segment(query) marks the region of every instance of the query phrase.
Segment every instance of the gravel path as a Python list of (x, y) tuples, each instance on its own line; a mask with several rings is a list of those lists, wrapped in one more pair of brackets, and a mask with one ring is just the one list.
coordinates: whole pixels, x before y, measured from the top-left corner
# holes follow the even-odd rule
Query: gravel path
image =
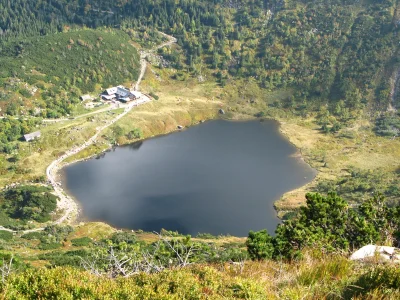
[[(57, 220), (52, 223), (54, 225), (72, 221), (74, 216), (77, 216), (78, 212), (78, 206), (74, 199), (64, 191), (56, 180), (57, 173), (63, 165), (63, 162), (68, 158), (74, 155), (93, 144), (102, 131), (115, 123), (131, 111), (134, 107), (152, 101), (145, 95), (143, 93), (139, 99), (128, 104), (125, 108), (123, 112), (103, 126), (96, 129), (96, 134), (94, 135), (83, 144), (81, 146), (75, 147), (69, 150), (63, 155), (52, 162), (46, 169), (46, 174), (48, 181), (54, 189), (54, 194), (60, 198), (57, 205), (57, 209), (65, 213)], [(168, 38), (168, 41), (153, 48), (153, 49), (146, 51), (142, 51), (140, 56), (141, 70), (135, 88), (135, 90), (139, 91), (139, 87), (146, 70), (147, 65), (146, 58), (148, 54), (153, 52), (160, 48), (171, 45), (177, 41), (177, 39), (164, 33), (160, 32), (160, 34)], [(44, 227), (22, 231), (23, 234), (31, 232), (35, 232), (44, 230)], [(3, 230), (11, 232), (16, 232), (16, 231), (0, 226), (0, 230)]]

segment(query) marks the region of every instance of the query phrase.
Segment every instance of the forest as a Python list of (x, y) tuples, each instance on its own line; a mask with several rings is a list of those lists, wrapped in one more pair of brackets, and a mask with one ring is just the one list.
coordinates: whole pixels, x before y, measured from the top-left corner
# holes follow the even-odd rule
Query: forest
[[(9, 101), (6, 111), (8, 115), (19, 115), (23, 114), (32, 115), (48, 118), (54, 118), (64, 115), (71, 114), (75, 104), (80, 103), (79, 96), (85, 93), (97, 91), (128, 81), (137, 80), (139, 59), (136, 49), (131, 45), (129, 36), (121, 32), (116, 33), (111, 30), (80, 30), (56, 34), (44, 37), (32, 37), (5, 43), (0, 52), (0, 83), (3, 90), (0, 94), (0, 101)], [(26, 101), (21, 101), (22, 97)]]
[(0, 195), (0, 204), (1, 208), (0, 217), (0, 225), (3, 226), (15, 229), (20, 229), (27, 225), (27, 221), (35, 221), (41, 223), (51, 220), (51, 214), (55, 211), (57, 204), (57, 197), (53, 195), (48, 187), (38, 186), (21, 186), (5, 190)]
[[(237, 78), (254, 79), (262, 87), (268, 90), (294, 88), (294, 95), (279, 105), (294, 112), (316, 111), (325, 106), (332, 117), (321, 125), (327, 132), (339, 124), (344, 124), (367, 109), (373, 113), (385, 111), (391, 101), (392, 90), (391, 75), (398, 69), (399, 15), (396, 0), (364, 2), (349, 0), (310, 1), (243, 0), (231, 1), (220, 0), (208, 1), (157, 1), (144, 0), (136, 1), (66, 1), (62, 0), (29, 2), (22, 0), (15, 1), (1, 0), (0, 5), (4, 12), (0, 19), (2, 53), (13, 56), (24, 55), (19, 51), (33, 51), (38, 44), (30, 41), (26, 46), (21, 40), (45, 35), (49, 40), (48, 44), (65, 43), (70, 37), (52, 37), (53, 33), (77, 30), (83, 26), (99, 28), (104, 26), (118, 28), (128, 33), (132, 29), (142, 33), (144, 28), (161, 30), (178, 38), (179, 49), (160, 49), (160, 53), (171, 62), (171, 66), (197, 77), (205, 67), (210, 70), (221, 85)], [(95, 83), (106, 84), (116, 82), (116, 78), (97, 78), (104, 75), (104, 70), (92, 70), (79, 78), (72, 72), (62, 76), (61, 81), (71, 88), (75, 87), (85, 91), (92, 91)], [(85, 51), (77, 53), (81, 70), (84, 65), (92, 67), (107, 55), (100, 56), (93, 50), (90, 54)], [(60, 64), (68, 51), (55, 48), (52, 63)], [(97, 41), (89, 40), (90, 47), (98, 47)], [(8, 64), (5, 69), (19, 70), (15, 66)], [(69, 112), (64, 108), (50, 115)], [(76, 42), (79, 33), (70, 39)], [(134, 71), (128, 69), (125, 78), (131, 78), (127, 74)], [(76, 43), (71, 47), (75, 49), (80, 46)], [(45, 73), (50, 77), (59, 75)], [(9, 76), (10, 72), (0, 77)], [(45, 98), (44, 102), (52, 102)]]

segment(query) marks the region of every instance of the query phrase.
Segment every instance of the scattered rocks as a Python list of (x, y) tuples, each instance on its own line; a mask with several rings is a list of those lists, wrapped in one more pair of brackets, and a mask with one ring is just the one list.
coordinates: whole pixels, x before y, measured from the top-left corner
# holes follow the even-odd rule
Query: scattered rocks
[(399, 248), (384, 246), (370, 245), (366, 245), (353, 253), (350, 257), (350, 260), (363, 260), (371, 258), (378, 258), (382, 260), (389, 260), (397, 262), (400, 262), (400, 250)]

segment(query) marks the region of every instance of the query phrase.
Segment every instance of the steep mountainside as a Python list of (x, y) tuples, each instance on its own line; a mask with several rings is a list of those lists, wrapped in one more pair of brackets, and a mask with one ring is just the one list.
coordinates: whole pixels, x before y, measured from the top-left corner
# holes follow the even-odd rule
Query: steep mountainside
[(156, 27), (177, 37), (185, 55), (165, 50), (163, 54), (173, 62), (176, 68), (188, 67), (193, 74), (200, 74), (203, 66), (211, 68), (222, 84), (235, 77), (252, 78), (267, 89), (294, 87), (299, 91), (283, 105), (290, 108), (308, 109), (328, 103), (329, 110), (345, 122), (351, 112), (357, 112), (369, 103), (372, 108), (384, 110), (389, 106), (391, 88), (389, 78), (394, 65), (398, 64), (397, 48), (399, 44), (397, 2), (393, 0), (367, 1), (344, 0), (314, 1), (239, 0), (233, 1), (216, 0), (212, 1), (158, 1), (143, 0), (137, 1), (70, 1), (60, 0), (31, 2), (22, 0), (17, 1), (1, 0), (4, 11), (0, 25), (3, 39), (33, 35), (41, 35), (64, 30), (65, 26), (117, 26), (123, 28)]

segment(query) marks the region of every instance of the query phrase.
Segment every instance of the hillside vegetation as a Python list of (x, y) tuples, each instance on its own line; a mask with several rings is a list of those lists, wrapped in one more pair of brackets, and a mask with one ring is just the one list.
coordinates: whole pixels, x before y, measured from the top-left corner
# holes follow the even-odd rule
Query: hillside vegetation
[(400, 295), (400, 274), (397, 267), (390, 261), (383, 262), (377, 257), (358, 262), (347, 260), (348, 253), (354, 249), (369, 242), (381, 244), (398, 243), (399, 235), (399, 208), (386, 205), (383, 197), (375, 197), (356, 210), (349, 207), (347, 202), (333, 194), (326, 195), (308, 194), (307, 204), (293, 219), (278, 226), (275, 237), (270, 236), (264, 231), (250, 232), (247, 240), (225, 236), (202, 234), (192, 237), (164, 230), (157, 234), (141, 232), (117, 231), (103, 224), (89, 223), (75, 227), (47, 226), (43, 232), (33, 232), (15, 236), (7, 232), (0, 232), (1, 256), (5, 259), (0, 264), (0, 273), (6, 278), (0, 285), (0, 291), (6, 299), (33, 298), (45, 299), (52, 298), (78, 299), (89, 298), (194, 299), (319, 299), (323, 298), (332, 299), (373, 299), (377, 298), (394, 299)]
[[(278, 205), (286, 219), (273, 234), (266, 231), (249, 232), (248, 239), (204, 234), (193, 237), (163, 230), (159, 234), (116, 230), (104, 224), (87, 223), (74, 226), (47, 226), (40, 232), (11, 232), (0, 229), (0, 291), (5, 299), (143, 298), (148, 299), (396, 299), (400, 298), (400, 273), (391, 261), (383, 262), (376, 257), (360, 262), (349, 261), (349, 253), (367, 244), (398, 246), (400, 242), (399, 138), (400, 134), (399, 76), (400, 6), (396, 0), (359, 1), (355, 0), (137, 0), (103, 1), (57, 0), (0, 0), (0, 107), (5, 115), (29, 115), (50, 118), (71, 114), (83, 93), (96, 93), (112, 84), (130, 84), (137, 79), (139, 58), (136, 47), (150, 48), (164, 39), (158, 30), (177, 37), (177, 45), (162, 48), (148, 57), (152, 62), (144, 76), (143, 90), (154, 96), (154, 101), (135, 109), (100, 135), (96, 143), (70, 159), (81, 159), (102, 151), (112, 143), (129, 143), (150, 136), (176, 130), (178, 125), (189, 126), (215, 116), (222, 107), (227, 118), (269, 117), (283, 121), (282, 130), (301, 151), (303, 156), (319, 173), (316, 181), (301, 190), (291, 199)], [(41, 120), (5, 117), (0, 123), (0, 170), (2, 184), (30, 180), (45, 183), (44, 171), (51, 161), (90, 138), (98, 128), (114, 118), (115, 111), (103, 111), (96, 115), (41, 126), (42, 138), (27, 144), (16, 140), (37, 127)], [(57, 200), (44, 187), (21, 187), (1, 193), (1, 225), (18, 230), (30, 228), (32, 221), (45, 222), (51, 218)]]
[[(50, 32), (62, 31), (67, 26), (84, 25), (94, 27), (106, 25), (119, 27), (124, 30), (137, 29), (144, 27), (158, 28), (177, 37), (183, 51), (166, 49), (159, 50), (178, 69), (188, 69), (192, 75), (200, 75), (204, 67), (210, 68), (222, 85), (234, 78), (253, 78), (264, 88), (271, 89), (295, 87), (297, 92), (294, 97), (281, 104), (289, 108), (304, 111), (315, 109), (322, 105), (327, 105), (329, 111), (339, 122), (345, 122), (361, 109), (368, 105), (385, 111), (389, 103), (392, 85), (389, 79), (398, 66), (399, 20), (396, 0), (367, 1), (343, 0), (304, 1), (247, 0), (227, 1), (223, 0), (205, 1), (174, 0), (164, 1), (86, 1), (85, 6), (76, 1), (41, 1), (39, 5), (33, 5), (23, 0), (15, 1), (11, 7), (8, 0), (3, 0), (3, 39), (7, 40), (14, 36), (44, 35)], [(11, 19), (15, 14), (12, 9), (18, 9), (18, 21)], [(322, 121), (330, 128), (335, 122)], [(29, 24), (34, 26), (28, 31)], [(35, 20), (31, 18), (32, 14), (36, 16)]]
[(86, 272), (67, 267), (60, 267), (53, 269), (29, 270), (21, 274), (11, 276), (7, 282), (1, 285), (0, 291), (6, 299), (255, 299), (259, 300), (264, 299), (396, 299), (400, 298), (399, 286), (400, 274), (398, 269), (392, 266), (366, 265), (356, 264), (335, 256), (322, 259), (309, 258), (307, 262), (293, 263), (294, 264), (268, 262), (260, 263), (255, 262), (246, 264), (242, 271), (233, 265), (196, 266), (185, 269), (166, 270), (158, 274), (139, 274), (129, 278), (120, 278), (116, 280), (108, 278), (100, 278)]
[(50, 193), (51, 190), (47, 187), (39, 186), (19, 186), (19, 187), (8, 189), (0, 193), (0, 205), (1, 209), (0, 214), (0, 226), (16, 229), (20, 229), (27, 225), (28, 220), (29, 222), (35, 221), (41, 223), (50, 221), (52, 212), (55, 211), (57, 204), (57, 197)]
[(129, 36), (121, 31), (105, 30), (79, 30), (77, 31), (52, 34), (42, 37), (34, 37), (6, 42), (2, 45), (0, 53), (0, 104), (7, 102), (6, 111), (9, 115), (32, 114), (49, 118), (58, 117), (72, 112), (74, 104), (78, 103), (80, 94), (91, 92), (99, 92), (101, 88), (106, 88), (127, 82), (135, 81), (138, 75), (139, 57), (136, 49), (132, 46)]

